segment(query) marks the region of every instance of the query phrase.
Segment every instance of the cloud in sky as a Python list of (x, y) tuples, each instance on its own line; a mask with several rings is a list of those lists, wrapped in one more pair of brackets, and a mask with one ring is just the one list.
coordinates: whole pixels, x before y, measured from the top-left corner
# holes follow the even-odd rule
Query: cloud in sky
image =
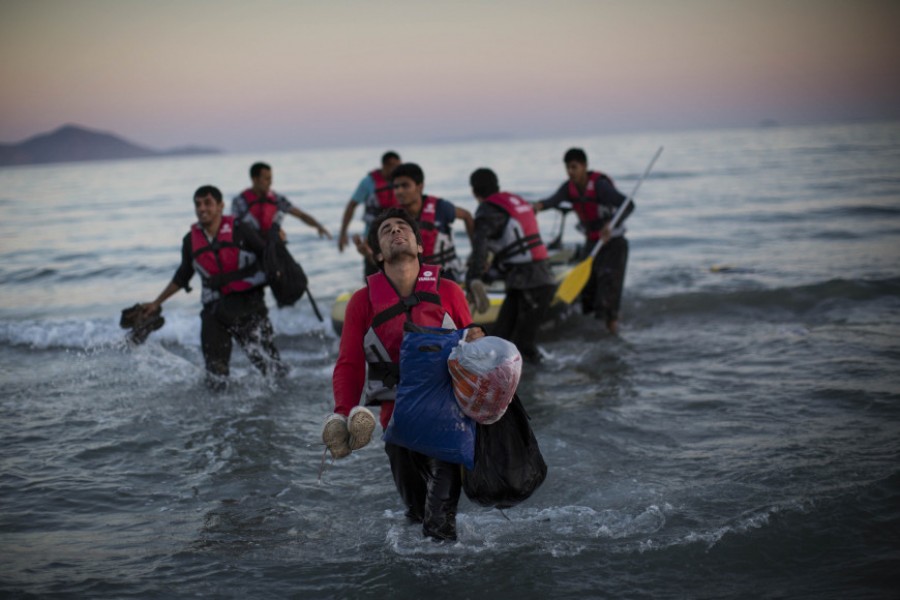
[(515, 0), (435, 2), (332, 0), (328, 2), (165, 0), (150, 2), (106, 0), (5, 0), (0, 10), (0, 83), (0, 141), (11, 142), (71, 122), (118, 133), (158, 148), (199, 142), (231, 150), (273, 150), (336, 145), (374, 145), (499, 134), (525, 136), (754, 124), (766, 117), (789, 123), (900, 118), (900, 2), (864, 0), (565, 0), (554, 2)]

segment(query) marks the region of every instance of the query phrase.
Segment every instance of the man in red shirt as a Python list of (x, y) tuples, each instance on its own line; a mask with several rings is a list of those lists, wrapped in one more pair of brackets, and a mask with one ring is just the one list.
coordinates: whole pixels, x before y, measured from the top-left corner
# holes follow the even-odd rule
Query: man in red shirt
[[(322, 437), (336, 459), (368, 444), (374, 427), (374, 418), (366, 408), (357, 406), (365, 386), (365, 404), (381, 406), (380, 422), (386, 428), (393, 410), (399, 373), (399, 356), (403, 333), (403, 323), (409, 320), (419, 325), (457, 329), (471, 325), (471, 316), (464, 294), (456, 283), (439, 277), (439, 267), (421, 264), (422, 240), (415, 220), (402, 209), (392, 208), (378, 216), (368, 231), (368, 241), (380, 270), (367, 278), (367, 287), (357, 291), (348, 302), (337, 362), (333, 372), (334, 412), (326, 421)], [(456, 511), (461, 488), (461, 470), (459, 465), (442, 461), (387, 442), (384, 449), (388, 455), (395, 484), (407, 508), (406, 515), (412, 522), (422, 522), (424, 535), (440, 540), (456, 540)], [(484, 335), (479, 327), (468, 330), (467, 341), (473, 341)]]

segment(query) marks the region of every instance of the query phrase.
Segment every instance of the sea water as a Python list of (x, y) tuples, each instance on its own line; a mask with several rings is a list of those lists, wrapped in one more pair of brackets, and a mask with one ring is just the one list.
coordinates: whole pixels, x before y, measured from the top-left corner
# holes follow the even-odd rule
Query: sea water
[[(486, 165), (497, 171), (503, 188), (535, 201), (552, 193), (565, 177), (561, 156), (570, 145), (586, 148), (592, 167), (608, 173), (624, 193), (632, 189), (658, 145), (666, 148), (636, 199), (637, 209), (627, 223), (630, 252), (619, 337), (574, 311), (540, 331), (544, 365), (526, 368), (519, 389), (549, 467), (546, 483), (523, 505), (501, 512), (460, 501), (458, 543), (434, 544), (405, 521), (380, 439), (343, 461), (322, 460), (321, 423), (332, 407), (331, 378), (338, 343), (327, 317), (335, 296), (362, 284), (361, 259), (288, 216), (289, 248), (303, 265), (325, 322), (318, 322), (306, 298), (293, 308), (271, 310), (277, 344), (293, 372), (281, 383), (266, 379), (235, 349), (230, 390), (218, 396), (205, 390), (199, 339), (199, 293), (179, 293), (164, 305), (165, 326), (137, 348), (126, 347), (118, 321), (121, 309), (157, 297), (180, 262), (180, 242), (194, 218), (191, 197), (198, 185), (214, 183), (230, 198), (248, 185), (247, 168), (258, 159), (273, 164), (275, 188), (336, 233), (347, 201), (359, 179), (376, 165), (383, 147), (0, 168), (0, 593), (7, 597), (498, 598), (894, 598), (900, 584), (900, 122), (793, 128), (768, 128), (407, 146), (394, 148), (426, 172), (426, 191), (475, 212), (467, 181), (471, 170)], [(579, 242), (574, 220), (549, 212), (539, 215), (544, 236)], [(464, 258), (470, 248), (460, 225), (455, 235)], [(359, 209), (352, 230), (362, 230)]]

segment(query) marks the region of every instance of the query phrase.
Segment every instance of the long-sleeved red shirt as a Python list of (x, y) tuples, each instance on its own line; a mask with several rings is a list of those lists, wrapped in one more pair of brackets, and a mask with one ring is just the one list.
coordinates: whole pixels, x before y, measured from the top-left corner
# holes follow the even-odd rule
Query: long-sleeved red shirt
[[(347, 305), (337, 361), (333, 373), (333, 389), (335, 404), (334, 412), (347, 416), (353, 407), (359, 405), (365, 385), (366, 365), (363, 341), (366, 333), (371, 325), (374, 314), (366, 287), (355, 292)], [(469, 308), (461, 288), (455, 283), (446, 279), (441, 279), (439, 289), (442, 305), (458, 327), (468, 327), (472, 320)], [(387, 426), (395, 404), (390, 401), (381, 403), (380, 420), (383, 428)], [(399, 348), (386, 348), (391, 356), (399, 356)]]

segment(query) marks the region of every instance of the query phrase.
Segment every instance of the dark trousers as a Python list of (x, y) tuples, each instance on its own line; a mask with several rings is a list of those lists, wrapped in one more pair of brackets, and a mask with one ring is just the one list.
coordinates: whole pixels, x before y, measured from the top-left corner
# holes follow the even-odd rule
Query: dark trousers
[(611, 239), (602, 246), (594, 260), (590, 277), (581, 295), (581, 302), (583, 315), (593, 313), (596, 318), (606, 322), (618, 320), (629, 249), (627, 240), (621, 236)]
[(424, 535), (441, 540), (456, 540), (456, 513), (461, 490), (461, 466), (432, 458), (397, 445), (385, 442), (385, 451), (389, 458), (391, 469), (396, 487), (407, 508), (406, 515), (411, 521), (422, 522)]
[(201, 315), (201, 344), (208, 374), (216, 376), (228, 376), (233, 340), (237, 341), (252, 363), (264, 374), (272, 372), (282, 376), (287, 370), (281, 362), (279, 353), (273, 342), (273, 330), (265, 304), (263, 289), (258, 288), (247, 292), (233, 293), (204, 306)]
[(500, 337), (514, 343), (524, 359), (530, 361), (540, 361), (540, 355), (535, 342), (539, 326), (544, 319), (555, 292), (555, 287), (550, 285), (527, 289), (507, 289), (505, 298), (494, 324), (489, 327), (489, 334)]

